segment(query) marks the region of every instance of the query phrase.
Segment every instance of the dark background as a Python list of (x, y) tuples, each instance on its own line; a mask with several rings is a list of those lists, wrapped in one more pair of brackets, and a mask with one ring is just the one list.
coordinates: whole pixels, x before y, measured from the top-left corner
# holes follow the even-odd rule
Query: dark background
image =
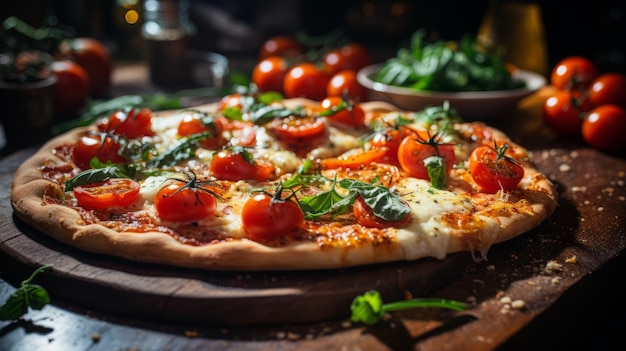
[[(230, 56), (254, 55), (264, 39), (277, 34), (294, 34), (299, 31), (312, 35), (323, 35), (340, 28), (350, 38), (371, 47), (377, 60), (381, 60), (394, 53), (397, 47), (405, 42), (416, 29), (424, 28), (444, 39), (453, 40), (460, 39), (463, 34), (476, 34), (489, 4), (490, 0), (343, 0), (190, 0), (192, 20), (199, 30), (192, 44), (199, 48), (212, 50)], [(598, 0), (577, 2), (558, 0), (533, 1), (540, 5), (546, 37), (546, 43), (550, 67), (565, 56), (577, 54), (592, 58), (602, 70), (626, 71), (625, 54), (626, 48), (626, 0)], [(35, 25), (50, 13), (56, 15), (62, 23), (73, 26), (79, 35), (91, 36), (105, 41), (117, 59), (141, 59), (140, 33), (141, 23), (130, 25), (123, 23), (124, 1), (104, 0), (27, 0), (23, 1), (2, 1), (0, 12), (2, 18), (12, 15), (17, 15)], [(129, 0), (126, 7), (141, 10), (141, 0), (134, 4)], [(366, 7), (375, 11), (366, 17), (363, 12)], [(403, 14), (392, 16), (393, 11), (400, 8)], [(525, 0), (516, 0), (523, 3), (532, 3)]]

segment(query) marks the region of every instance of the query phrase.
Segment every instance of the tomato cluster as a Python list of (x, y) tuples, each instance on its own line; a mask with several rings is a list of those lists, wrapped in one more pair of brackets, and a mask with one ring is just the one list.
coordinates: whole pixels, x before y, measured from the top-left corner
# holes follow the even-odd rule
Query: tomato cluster
[(581, 138), (589, 145), (600, 150), (608, 152), (617, 152), (626, 149), (626, 139), (623, 134), (626, 129), (626, 75), (616, 72), (601, 73), (593, 61), (585, 57), (579, 56), (571, 56), (565, 58), (556, 64), (551, 73), (550, 82), (556, 90), (546, 101), (543, 108), (543, 115), (546, 125), (556, 134), (562, 137)]
[[(366, 89), (358, 83), (356, 77), (358, 70), (372, 63), (372, 59), (368, 50), (362, 45), (354, 42), (333, 46), (329, 49), (309, 48), (294, 38), (287, 36), (277, 36), (269, 39), (264, 43), (259, 51), (259, 60), (252, 71), (252, 81), (261, 92), (274, 91), (281, 93), (288, 98), (303, 97), (319, 101), (329, 96), (346, 96), (357, 102), (364, 101), (368, 98)], [(314, 50), (314, 54), (309, 53)]]
[(60, 118), (70, 117), (83, 107), (84, 107), (89, 97), (99, 97), (104, 95), (111, 84), (112, 60), (107, 47), (98, 39), (83, 37), (65, 39), (59, 46), (53, 63), (51, 67), (53, 73), (57, 78), (54, 95), (55, 111)]

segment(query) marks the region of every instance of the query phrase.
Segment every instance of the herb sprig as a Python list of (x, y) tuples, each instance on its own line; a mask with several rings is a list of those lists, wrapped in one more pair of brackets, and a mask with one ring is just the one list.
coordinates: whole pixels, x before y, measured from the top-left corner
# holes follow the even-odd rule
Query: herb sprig
[(439, 298), (418, 298), (384, 304), (379, 292), (375, 290), (365, 292), (363, 295), (356, 296), (351, 305), (351, 320), (354, 322), (361, 322), (368, 325), (374, 325), (382, 319), (385, 313), (413, 308), (434, 307), (451, 309), (457, 311), (463, 311), (468, 307), (465, 303), (457, 301)]
[(40, 267), (32, 273), (29, 278), (21, 282), (21, 285), (0, 308), (0, 320), (16, 320), (28, 312), (29, 307), (36, 310), (40, 310), (51, 301), (48, 293), (43, 287), (31, 283), (39, 273), (52, 268), (50, 265), (45, 265)]

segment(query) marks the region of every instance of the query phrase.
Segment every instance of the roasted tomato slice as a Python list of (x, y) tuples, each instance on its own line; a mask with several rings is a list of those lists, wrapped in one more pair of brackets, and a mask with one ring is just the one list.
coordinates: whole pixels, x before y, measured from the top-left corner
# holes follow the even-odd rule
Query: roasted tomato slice
[(371, 149), (360, 153), (359, 153), (331, 158), (322, 159), (319, 166), (323, 169), (336, 169), (338, 168), (351, 169), (355, 170), (368, 165), (374, 162), (380, 162), (386, 153), (386, 150), (380, 149)]
[(494, 142), (494, 146), (486, 145), (479, 146), (471, 153), (469, 161), (469, 170), (473, 179), (480, 188), (485, 192), (490, 193), (494, 193), (500, 190), (508, 191), (516, 187), (524, 176), (524, 168), (520, 163), (506, 154), (509, 147), (507, 143), (497, 147)]
[(132, 179), (120, 178), (113, 178), (105, 181), (86, 185), (75, 186), (73, 190), (75, 197), (81, 207), (88, 209), (103, 209), (113, 207), (126, 207), (131, 205), (139, 199), (140, 191), (140, 184)]
[(325, 113), (327, 119), (331, 122), (339, 123), (356, 127), (361, 127), (365, 126), (365, 112), (358, 104), (354, 104), (349, 101), (337, 96), (332, 96), (324, 99), (320, 104), (323, 113)]
[(304, 213), (298, 204), (291, 197), (283, 198), (279, 191), (276, 196), (263, 192), (256, 193), (246, 201), (242, 209), (241, 216), (244, 231), (247, 238), (257, 241), (263, 241), (276, 239), (295, 234), (304, 226)]

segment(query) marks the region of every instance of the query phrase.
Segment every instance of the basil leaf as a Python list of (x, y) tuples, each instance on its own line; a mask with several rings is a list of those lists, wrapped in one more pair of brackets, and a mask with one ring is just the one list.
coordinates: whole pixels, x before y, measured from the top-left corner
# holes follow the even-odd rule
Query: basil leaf
[(423, 160), (426, 167), (428, 175), (431, 181), (432, 186), (437, 189), (441, 189), (445, 187), (446, 177), (446, 170), (444, 160), (441, 156), (431, 156)]
[(207, 131), (201, 133), (195, 134), (185, 138), (182, 138), (179, 143), (162, 154), (155, 157), (150, 160), (147, 165), (150, 168), (162, 168), (171, 167), (184, 160), (189, 159), (195, 156), (195, 153), (198, 148), (201, 141), (207, 138), (211, 137), (211, 133)]
[(15, 320), (19, 318), (28, 312), (28, 308), (27, 299), (24, 290), (19, 289), (14, 292), (0, 309), (0, 320)]
[(342, 188), (353, 191), (362, 196), (364, 201), (373, 211), (376, 216), (387, 221), (397, 221), (406, 217), (411, 211), (409, 206), (402, 199), (398, 194), (383, 186), (379, 186), (352, 179), (343, 179), (338, 183)]
[(41, 310), (46, 304), (50, 303), (50, 298), (48, 292), (42, 287), (38, 285), (32, 284), (25, 288), (25, 296), (27, 300), (28, 305), (32, 308), (37, 310)]
[(316, 219), (326, 215), (336, 215), (345, 213), (349, 210), (349, 206), (354, 202), (354, 196), (342, 197), (333, 187), (331, 190), (318, 194), (306, 197), (300, 199), (299, 202), (307, 220)]
[(118, 166), (109, 166), (104, 168), (94, 168), (83, 171), (71, 179), (67, 180), (65, 183), (65, 191), (70, 191), (77, 186), (102, 182), (108, 179), (115, 178), (129, 178)]

